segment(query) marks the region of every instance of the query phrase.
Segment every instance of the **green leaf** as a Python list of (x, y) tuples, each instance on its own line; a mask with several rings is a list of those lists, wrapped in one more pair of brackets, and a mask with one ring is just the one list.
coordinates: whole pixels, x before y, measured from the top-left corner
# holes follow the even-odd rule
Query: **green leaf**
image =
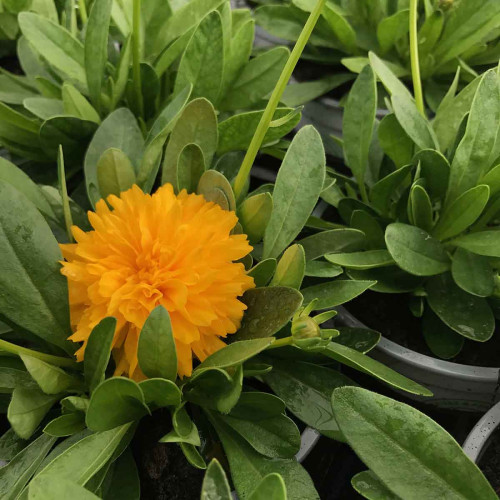
[(224, 62), (224, 55), (222, 21), (220, 13), (215, 9), (201, 21), (191, 38), (182, 56), (177, 73), (174, 89), (175, 94), (189, 84), (193, 85), (192, 98), (203, 97), (216, 104), (220, 94), (222, 83)]
[(323, 261), (319, 260), (315, 260), (306, 262), (305, 276), (315, 277), (330, 278), (335, 277), (343, 273), (342, 267)]
[(408, 165), (392, 172), (375, 183), (370, 192), (370, 198), (373, 206), (377, 209), (384, 215), (388, 215), (391, 208), (391, 203), (395, 194), (398, 194), (398, 189), (408, 178), (411, 173), (412, 165)]
[(433, 227), (433, 209), (431, 200), (424, 187), (415, 183), (411, 189), (408, 204), (409, 217), (413, 224), (427, 232), (431, 232)]
[(94, 121), (82, 120), (78, 118), (69, 116), (55, 116), (44, 121), (40, 129), (40, 139), (44, 149), (50, 157), (56, 157), (61, 145), (65, 152), (65, 157), (70, 156), (75, 159), (79, 160), (84, 155), (87, 142), (92, 136), (96, 130), (97, 125)]
[(120, 377), (114, 377), (104, 381), (93, 391), (86, 417), (86, 423), (89, 429), (96, 431), (106, 431), (141, 418), (150, 412), (144, 401), (144, 395), (139, 385), (132, 380)]
[(109, 360), (117, 322), (115, 318), (108, 317), (103, 319), (93, 328), (88, 340), (85, 350), (84, 365), (85, 382), (90, 392), (93, 392), (96, 387), (103, 381)]
[(205, 162), (202, 151), (198, 145), (194, 144), (188, 144), (183, 149), (179, 155), (177, 169), (177, 184), (179, 191), (185, 188), (189, 194), (195, 191), (201, 177), (205, 171)]
[(308, 287), (302, 290), (303, 297), (306, 304), (317, 298), (319, 300), (315, 305), (315, 309), (319, 310), (334, 307), (349, 301), (360, 295), (368, 289), (375, 285), (376, 281), (363, 281), (341, 280), (336, 280)]
[(46, 425), (43, 431), (45, 434), (56, 437), (67, 437), (85, 429), (85, 416), (81, 413), (70, 413), (57, 417)]
[(124, 425), (105, 432), (97, 432), (81, 439), (71, 446), (60, 453), (44, 467), (35, 477), (33, 481), (51, 479), (55, 476), (59, 479), (65, 479), (70, 480), (79, 485), (83, 486), (108, 462), (119, 447), (128, 430), (131, 425)]
[(370, 471), (364, 471), (356, 474), (351, 480), (351, 484), (356, 491), (365, 498), (369, 500), (400, 500), (400, 497), (395, 495)]
[(24, 36), (35, 50), (41, 54), (53, 67), (63, 73), (70, 79), (75, 81), (84, 88), (86, 87), (86, 76), (84, 66), (84, 48), (80, 41), (73, 37), (70, 32), (54, 22), (42, 16), (28, 12), (21, 12), (18, 17), (19, 25)]
[(105, 482), (102, 487), (103, 495), (104, 500), (138, 500), (140, 497), (140, 480), (136, 465), (129, 447), (113, 464), (110, 472), (106, 475)]
[(413, 156), (414, 144), (412, 140), (406, 133), (393, 113), (384, 116), (380, 123), (377, 132), (380, 145), (385, 153), (389, 156), (398, 168), (402, 167), (409, 164)]
[(341, 434), (335, 421), (331, 407), (331, 396), (334, 389), (342, 386), (355, 384), (350, 379), (335, 370), (314, 364), (291, 360), (272, 360), (273, 370), (264, 376), (264, 380), (271, 388), (274, 393), (285, 402), (286, 406), (296, 417), (307, 425), (319, 431), (324, 435), (333, 439), (342, 440)]
[(312, 126), (306, 126), (301, 129), (294, 138), (286, 154), (277, 176), (275, 187), (273, 193), (273, 210), (264, 237), (264, 258), (277, 257), (299, 233), (310, 215), (318, 199), (323, 187), (325, 176), (325, 160), (324, 151), (320, 135)]
[(232, 211), (236, 210), (236, 202), (232, 188), (229, 182), (223, 174), (215, 170), (208, 170), (201, 176), (196, 192), (203, 195), (207, 201), (212, 201), (217, 202), (217, 193), (220, 192), (228, 206), (227, 209)]
[(37, 383), (40, 388), (45, 394), (52, 395), (61, 393), (73, 389), (77, 389), (81, 388), (81, 382), (75, 377), (70, 375), (60, 368), (52, 365), (32, 356), (21, 354), (20, 356), (28, 371), (32, 377)]
[(399, 94), (394, 94), (391, 100), (396, 118), (406, 133), (420, 149), (438, 149), (437, 139), (428, 120), (421, 115), (416, 106), (413, 100), (409, 99), (403, 95)]
[(419, 276), (430, 276), (442, 273), (448, 270), (451, 264), (448, 256), (445, 250), (441, 245), (439, 241), (435, 239), (426, 232), (420, 228), (400, 223), (392, 223), (386, 228), (385, 238), (388, 250), (396, 262), (401, 268), (410, 273)]
[(108, 56), (108, 33), (110, 24), (111, 14), (112, 0), (102, 0), (92, 4), (86, 28), (84, 52), (85, 70), (90, 98), (97, 110), (101, 110), (101, 97), (102, 85), (105, 73)]
[(70, 498), (74, 500), (96, 500), (100, 498), (87, 489), (68, 479), (48, 477), (44, 477), (36, 480), (31, 483), (29, 487), (29, 500), (52, 500), (58, 498)]
[(356, 52), (357, 48), (356, 33), (345, 14), (345, 13), (340, 7), (333, 3), (327, 3), (324, 7), (322, 13), (323, 18), (327, 21), (328, 25), (345, 49), (349, 52)]
[(11, 426), (17, 434), (24, 439), (29, 439), (33, 434), (44, 417), (53, 405), (59, 398), (59, 396), (47, 395), (37, 388), (33, 388), (27, 389), (19, 387), (14, 389), (10, 403), (8, 408), (7, 417)]
[(213, 458), (208, 467), (203, 482), (201, 494), (201, 500), (231, 500), (231, 492), (227, 478), (224, 470), (217, 459)]
[(500, 257), (500, 231), (494, 229), (469, 233), (454, 239), (451, 243), (457, 246), (476, 254), (491, 257)]
[(377, 97), (376, 80), (371, 66), (367, 65), (358, 76), (348, 96), (344, 112), (343, 123), (344, 154), (347, 164), (354, 175), (364, 200), (366, 200), (365, 177), (368, 165), (369, 151), (371, 144), (377, 104)]
[[(218, 127), (219, 137), (217, 148), (217, 154), (221, 156), (226, 153), (232, 151), (244, 151), (249, 147), (250, 143), (262, 116), (263, 111), (250, 111), (236, 114), (219, 123)], [(290, 132), (296, 127), (300, 120), (300, 113), (290, 115), (294, 110), (291, 108), (278, 108), (273, 115), (273, 121), (281, 119), (288, 116), (291, 117), (286, 122), (275, 127), (270, 127), (266, 133), (262, 145), (271, 144), (284, 136)]]
[(160, 305), (155, 308), (149, 315), (140, 333), (138, 345), (138, 359), (140, 368), (147, 377), (154, 378), (163, 378), (174, 381), (177, 376), (177, 359), (176, 346), (173, 334), (169, 313), (164, 307)]
[(263, 238), (268, 221), (272, 212), (273, 204), (273, 200), (270, 193), (259, 193), (259, 194), (246, 198), (238, 208), (238, 218), (243, 228), (243, 232), (248, 236), (250, 243), (258, 243)]
[(286, 500), (287, 498), (286, 486), (282, 477), (276, 473), (271, 473), (264, 477), (249, 497), (249, 500)]
[(375, 267), (380, 267), (394, 264), (394, 260), (392, 258), (390, 253), (386, 250), (368, 250), (370, 251), (346, 253), (330, 254), (325, 256), (326, 260), (333, 263), (344, 267), (356, 269), (369, 269)]
[(440, 358), (445, 359), (452, 359), (460, 352), (464, 344), (465, 339), (441, 321), (435, 313), (430, 309), (426, 308), (423, 315), (422, 324), (422, 330), (426, 343), (433, 353)]
[(3, 500), (13, 500), (17, 498), (19, 494), (31, 477), (57, 439), (43, 434), (17, 454), (8, 464), (0, 468), (0, 494)]
[(356, 280), (367, 280), (376, 281), (376, 284), (371, 287), (371, 290), (384, 293), (402, 293), (414, 291), (422, 284), (423, 278), (410, 274), (397, 266), (390, 266), (381, 268), (374, 268), (366, 270), (361, 270), (347, 269), (346, 272), (351, 279)]
[(247, 274), (252, 277), (257, 288), (261, 287), (265, 287), (271, 279), (275, 271), (277, 266), (276, 259), (265, 259), (259, 263), (249, 270)]
[(45, 215), (51, 217), (56, 217), (53, 210), (40, 189), (23, 170), (4, 158), (0, 158), (0, 180), (9, 184), (24, 195)]
[(274, 339), (272, 338), (255, 338), (257, 339), (250, 340), (238, 341), (228, 345), (217, 351), (204, 360), (195, 370), (195, 373), (212, 368), (226, 368), (240, 364), (264, 350), (273, 343)]
[(429, 280), (426, 285), (427, 301), (432, 309), (442, 321), (452, 329), (463, 336), (476, 341), (484, 342), (490, 339), (493, 333), (495, 326), (495, 322), (493, 314), (486, 299), (469, 294), (457, 286), (449, 273), (445, 273)]
[(131, 111), (126, 108), (120, 108), (109, 114), (96, 131), (90, 143), (85, 157), (84, 168), (87, 191), (90, 201), (94, 206), (101, 197), (98, 190), (97, 164), (103, 153), (110, 148), (115, 148), (121, 150), (130, 160), (136, 173), (140, 162), (144, 147), (144, 140), (135, 118)]
[(498, 77), (495, 70), (490, 70), (484, 74), (479, 84), (470, 108), (465, 133), (456, 150), (451, 166), (449, 183), (446, 200), (447, 206), (451, 203), (460, 195), (476, 185), (482, 173), (488, 166), (489, 157), (495, 141), (500, 113), (500, 103)]
[(229, 415), (219, 417), (253, 447), (256, 451), (269, 458), (292, 458), (300, 450), (300, 433), (294, 422), (289, 418), (282, 414), (271, 417), (259, 419), (250, 419), (234, 417)]
[(425, 187), (432, 199), (442, 199), (445, 195), (449, 180), (450, 165), (445, 157), (438, 151), (431, 149), (427, 149), (418, 151), (413, 158), (413, 162), (420, 165), (420, 177), (425, 179)]
[(389, 385), (398, 389), (414, 394), (428, 397), (434, 395), (428, 389), (393, 370), (368, 356), (346, 346), (331, 341), (326, 348), (315, 348), (311, 350), (314, 352), (319, 352), (333, 359), (354, 369), (375, 377)]
[(481, 297), (487, 297), (493, 294), (495, 283), (493, 271), (489, 263), (488, 258), (472, 253), (459, 247), (455, 252), (452, 259), (452, 265), (451, 270), (453, 278), (456, 284), (468, 293)]
[(0, 456), (1, 460), (8, 461), (12, 461), (16, 455), (22, 451), (28, 444), (26, 441), (19, 437), (11, 426), (0, 438)]
[(476, 465), (466, 456), (458, 443), (443, 429), (424, 414), (404, 404), (361, 388), (345, 387), (335, 391), (332, 402), (336, 420), (348, 442), (357, 454), (381, 481), (395, 494), (402, 498), (412, 497), (417, 490), (422, 498), (440, 498), (495, 499), (496, 495)]
[(267, 338), (273, 335), (289, 322), (293, 315), (302, 303), (302, 297), (301, 293), (294, 289), (286, 287), (269, 287), (265, 288), (258, 288), (247, 290), (242, 298), (242, 302), (248, 306), (243, 317), (239, 330), (232, 338), (236, 340), (242, 340)]
[(199, 146), (203, 153), (206, 168), (210, 168), (217, 146), (218, 135), (217, 128), (217, 119), (214, 108), (210, 102), (204, 98), (193, 99), (183, 110), (181, 114), (177, 120), (171, 134), (164, 156), (162, 168), (162, 185), (170, 181), (176, 188), (177, 182), (177, 167), (179, 155), (187, 144), (195, 144)]
[(283, 47), (276, 47), (268, 51), (262, 53), (248, 62), (244, 67), (238, 77), (224, 97), (219, 106), (220, 110), (227, 111), (249, 108), (265, 98), (273, 89), (277, 82), (285, 64), (289, 54), (288, 49)]
[(31, 113), (43, 120), (45, 120), (65, 113), (63, 102), (58, 99), (42, 97), (29, 97), (24, 100), (23, 103), (24, 108), (28, 110)]
[(270, 286), (283, 286), (293, 288), (300, 290), (301, 285), (304, 277), (306, 261), (303, 247), (299, 244), (295, 244), (286, 249), (279, 261), (277, 266), (276, 271), (270, 284)]
[(287, 488), (289, 500), (319, 500), (319, 497), (307, 472), (294, 459), (268, 459), (254, 450), (236, 433), (229, 427), (214, 413), (209, 413), (210, 419), (215, 427), (228, 458), (233, 482), (240, 497), (246, 497), (252, 493), (256, 486), (266, 475), (275, 472), (282, 476)]
[(74, 351), (74, 345), (66, 339), (70, 331), (68, 297), (66, 278), (60, 274), (61, 253), (57, 243), (43, 217), (32, 203), (22, 194), (10, 185), (0, 180), (0, 255), (2, 255), (2, 264), (0, 268), (0, 285), (3, 291), (0, 297), (0, 313), (11, 321), (53, 344), (70, 352)]
[(139, 383), (139, 385), (144, 395), (145, 402), (150, 406), (154, 405), (155, 407), (160, 408), (168, 406), (178, 406), (181, 402), (181, 392), (177, 385), (170, 380), (159, 378), (150, 378)]
[(132, 50), (131, 35), (125, 41), (121, 49), (121, 54), (114, 76), (111, 97), (111, 109), (115, 109), (123, 95), (126, 89), (132, 57)]
[[(229, 88), (238, 76), (242, 69), (248, 62), (252, 52), (255, 30), (255, 21), (249, 16), (237, 24), (233, 18), (232, 35), (231, 41), (228, 36), (229, 48), (226, 54), (224, 69), (224, 79), (222, 92)], [(238, 13), (249, 13), (249, 11), (241, 10)], [(234, 18), (234, 10), (232, 14)]]
[(74, 86), (67, 82), (65, 82), (62, 87), (62, 98), (64, 106), (64, 112), (68, 114), (84, 120), (100, 123), (100, 119), (99, 115), (93, 106), (88, 101)]
[(391, 96), (400, 95), (407, 99), (404, 100), (412, 100), (412, 96), (406, 87), (398, 78), (389, 67), (386, 62), (381, 59), (373, 52), (369, 52), (369, 61), (375, 73)]
[(198, 451), (194, 445), (187, 443), (180, 443), (180, 447), (189, 463), (194, 467), (200, 469), (206, 469), (206, 465), (205, 461)]
[(377, 38), (383, 54), (387, 52), (397, 41), (408, 33), (409, 25), (409, 9), (402, 9), (390, 16), (384, 18), (377, 26)]
[(155, 44), (152, 56), (158, 54), (174, 40), (199, 24), (202, 19), (210, 12), (218, 8), (225, 0), (193, 0), (188, 3), (181, 5), (162, 27)]
[(134, 185), (136, 180), (135, 175), (134, 168), (129, 159), (121, 150), (114, 148), (109, 148), (101, 156), (97, 164), (97, 177), (99, 189), (99, 194), (105, 199), (112, 194), (119, 196), (124, 191), (128, 190)]
[(347, 327), (337, 327), (340, 334), (339, 336), (333, 339), (333, 342), (339, 343), (343, 345), (356, 350), (364, 354), (370, 351), (377, 345), (381, 338), (381, 334), (378, 332), (367, 328)]
[(361, 249), (364, 242), (364, 233), (356, 229), (336, 229), (320, 232), (303, 239), (298, 242), (304, 249), (308, 261), (324, 256), (324, 255), (339, 252), (352, 251)]

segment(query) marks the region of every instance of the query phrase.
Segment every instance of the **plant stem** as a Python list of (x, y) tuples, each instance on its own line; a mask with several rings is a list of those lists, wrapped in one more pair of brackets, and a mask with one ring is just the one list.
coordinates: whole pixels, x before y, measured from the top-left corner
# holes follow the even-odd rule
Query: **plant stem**
[(86, 0), (79, 0), (78, 4), (79, 6), (79, 11), (81, 20), (84, 25), (87, 23), (88, 19), (88, 17), (86, 7)]
[(139, 117), (144, 120), (144, 110), (141, 80), (140, 59), (140, 34), (141, 12), (141, 0), (133, 0), (133, 19), (132, 42), (133, 73), (133, 81), (136, 98)]
[(288, 59), (277, 83), (268, 102), (242, 163), (234, 183), (234, 191), (237, 199), (241, 195), (255, 159), (262, 144), (277, 107), (288, 82), (311, 34), (324, 6), (325, 0), (318, 0), (306, 23)]
[(63, 210), (64, 219), (68, 238), (69, 242), (73, 243), (74, 241), (71, 229), (73, 224), (68, 195), (67, 190), (65, 168), (64, 163), (63, 148), (60, 144), (58, 154), (58, 168), (59, 186)]
[(417, 26), (418, 12), (418, 0), (410, 0), (409, 32), (410, 44), (410, 52), (411, 68), (415, 99), (417, 108), (422, 115), (425, 116), (422, 88), (419, 63), (418, 40)]
[(53, 365), (62, 367), (77, 368), (79, 365), (73, 359), (61, 357), (39, 352), (34, 350), (22, 347), (0, 339), (0, 349), (7, 352), (18, 355), (27, 355), (38, 359), (46, 362)]
[(278, 348), (290, 345), (294, 344), (293, 343), (293, 336), (288, 336), (290, 337), (286, 337), (279, 339), (275, 340), (267, 349), (271, 349)]

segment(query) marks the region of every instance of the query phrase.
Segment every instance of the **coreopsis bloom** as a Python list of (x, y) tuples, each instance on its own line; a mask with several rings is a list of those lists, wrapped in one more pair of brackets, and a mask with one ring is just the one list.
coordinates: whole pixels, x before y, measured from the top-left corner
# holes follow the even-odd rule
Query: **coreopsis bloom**
[(201, 361), (225, 345), (220, 338), (237, 331), (246, 306), (237, 298), (254, 285), (253, 279), (247, 275), (243, 264), (236, 262), (252, 251), (245, 234), (230, 234), (238, 221), (235, 213), (224, 210), (213, 202), (207, 202), (203, 196), (182, 191), (176, 196), (171, 185), (167, 183), (150, 196), (136, 186), (118, 196), (111, 195), (97, 203), (95, 212), (88, 212), (93, 231), (85, 232), (74, 226), (72, 230), (76, 243), (61, 245), (64, 259), (61, 272), (68, 278), (71, 323), (74, 332), (69, 338), (75, 342), (84, 342), (76, 354), (79, 361), (83, 359), (86, 345), (92, 329), (107, 315), (117, 318), (117, 326), (112, 346), (116, 367), (115, 375), (125, 375), (138, 380), (144, 377), (138, 365), (137, 352), (140, 331), (150, 312), (160, 304), (169, 311), (177, 351), (179, 376), (191, 375), (193, 353)]

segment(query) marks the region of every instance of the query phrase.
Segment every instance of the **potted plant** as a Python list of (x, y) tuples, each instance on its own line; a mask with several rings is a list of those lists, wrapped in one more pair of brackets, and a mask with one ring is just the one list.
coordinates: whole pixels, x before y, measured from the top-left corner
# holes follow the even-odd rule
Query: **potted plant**
[(336, 421), (347, 442), (369, 469), (355, 475), (352, 479), (352, 485), (357, 492), (367, 499), (380, 498), (400, 498), (405, 499), (428, 498), (480, 498), (497, 499), (497, 494), (478, 468), (449, 434), (429, 417), (408, 405), (358, 387), (337, 388), (332, 395), (332, 405)]
[[(354, 280), (376, 280), (370, 299), (355, 309), (355, 315), (344, 313), (344, 320), (351, 326), (360, 326), (360, 320), (405, 345), (400, 346), (385, 338), (378, 352), (380, 359), (430, 385), (438, 403), (473, 408), (487, 408), (496, 399), (498, 370), (494, 365), (473, 366), (486, 363), (485, 350), (475, 357), (463, 358), (470, 366), (438, 360), (456, 358), (464, 345), (470, 350), (473, 343), (489, 341), (495, 328), (497, 277), (497, 193), (496, 184), (499, 144), (496, 138), (499, 125), (498, 73), (493, 69), (478, 77), (456, 96), (457, 77), (438, 110), (432, 123), (424, 114), (422, 101), (415, 101), (406, 88), (376, 54), (370, 54), (371, 65), (365, 67), (354, 84), (345, 108), (343, 151), (353, 178), (330, 171), (336, 182), (322, 197), (336, 208), (335, 221), (342, 228), (314, 236), (325, 241), (325, 259)], [(375, 73), (392, 98), (388, 102), (391, 112), (380, 123), (375, 119), (377, 91)], [(395, 308), (389, 294), (397, 294), (403, 304)], [(422, 331), (426, 343), (418, 342)], [(406, 296), (409, 309), (403, 307)], [(482, 137), (478, 144), (474, 137)]]
[[(42, 188), (11, 163), (3, 161), (0, 188), (3, 270), (1, 277), (0, 313), (5, 323), (1, 341), (1, 382), (10, 428), (1, 440), (2, 457), (10, 460), (0, 471), (2, 495), (7, 497), (47, 495), (107, 498), (108, 492), (126, 488), (131, 498), (139, 498), (139, 477), (148, 496), (167, 491), (190, 498), (208, 458), (218, 457), (230, 466), (232, 481), (241, 497), (250, 495), (261, 480), (275, 488), (287, 488), (288, 498), (318, 498), (310, 478), (293, 457), (300, 449), (300, 433), (286, 411), (327, 436), (340, 438), (331, 414), (330, 395), (336, 386), (353, 383), (339, 372), (337, 363), (345, 363), (403, 390), (429, 396), (431, 392), (365, 355), (380, 338), (374, 332), (322, 329), (320, 325), (335, 315), (334, 310), (312, 316), (313, 309), (322, 309), (317, 300), (305, 301), (300, 287), (307, 269), (303, 248), (293, 242), (314, 209), (325, 181), (325, 158), (320, 136), (311, 126), (301, 130), (290, 144), (274, 186), (247, 193), (249, 172), (272, 119), (284, 88), (323, 5), (319, 2), (271, 97), (234, 180), (234, 188), (210, 160), (217, 149), (217, 115), (206, 98), (171, 103), (171, 111), (180, 107), (162, 162), (161, 187), (152, 190), (156, 169), (137, 175), (125, 151), (115, 146), (123, 131), (119, 127), (95, 134), (85, 158), (96, 161), (95, 210), (85, 216), (67, 196), (62, 148), (58, 156), (59, 190)], [(59, 245), (49, 226), (57, 224), (66, 229), (69, 242)], [(329, 300), (341, 304), (356, 292), (341, 286)], [(213, 464), (207, 481), (221, 471)], [(133, 132), (124, 147), (135, 143)], [(187, 486), (171, 478), (184, 477)], [(195, 467), (186, 472), (185, 460)]]
[[(303, 56), (307, 63), (302, 75), (296, 74), (300, 81), (292, 96), (313, 92), (314, 97), (330, 94), (309, 104), (304, 109), (304, 120), (315, 125), (325, 138), (327, 150), (334, 154), (340, 153), (329, 136), (342, 136), (342, 109), (347, 88), (345, 83), (353, 80), (365, 65), (370, 51), (378, 55), (393, 72), (407, 83), (411, 81), (412, 69), (411, 58), (417, 51), (420, 56), (420, 68), (424, 83), (423, 92), (427, 106), (435, 112), (451, 82), (459, 66), (462, 70), (459, 85), (464, 86), (486, 69), (496, 66), (498, 59), (498, 27), (500, 23), (500, 7), (496, 1), (485, 2), (477, 0), (420, 2), (413, 0), (409, 2), (394, 2), (376, 1), (367, 6), (361, 1), (332, 2), (327, 4)], [(308, 0), (294, 0), (285, 2), (265, 3), (255, 10), (256, 23), (273, 35), (289, 41), (295, 40), (300, 30), (300, 24), (314, 3)], [(383, 117), (384, 104), (383, 97), (379, 102), (379, 119)]]
[[(115, 2), (107, 0), (93, 3), (86, 18), (65, 25), (61, 16), (53, 20), (32, 12), (21, 12), (18, 17), (21, 34), (18, 44), (18, 56), (25, 75), (15, 75), (4, 71), (0, 85), (1, 144), (15, 155), (37, 162), (55, 162), (59, 145), (63, 145), (69, 173), (74, 175), (80, 171), (82, 159), (92, 137), (101, 123), (127, 121), (128, 115), (136, 116), (142, 136), (141, 142), (153, 140), (162, 129), (162, 122), (173, 118), (165, 115), (166, 107), (191, 84), (190, 98), (207, 97), (223, 118), (243, 121), (250, 137), (255, 130), (267, 96), (272, 91), (290, 51), (283, 47), (273, 49), (251, 58), (254, 29), (254, 22), (248, 9), (231, 10), (227, 1), (193, 1), (172, 10), (162, 2)], [(291, 109), (284, 107), (277, 110), (275, 118), (282, 121), (272, 130), (272, 143), (293, 129), (300, 119), (300, 113), (291, 113)], [(132, 157), (133, 166), (141, 159)]]

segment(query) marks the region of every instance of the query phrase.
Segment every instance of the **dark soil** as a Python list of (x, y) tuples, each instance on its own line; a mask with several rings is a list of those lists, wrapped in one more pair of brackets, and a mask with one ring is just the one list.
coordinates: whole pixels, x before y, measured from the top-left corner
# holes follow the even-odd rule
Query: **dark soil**
[[(368, 291), (350, 302), (346, 307), (352, 314), (366, 325), (380, 332), (387, 338), (402, 346), (406, 347), (420, 353), (435, 357), (426, 344), (421, 329), (421, 320), (413, 316), (409, 309), (409, 294), (387, 294)], [(489, 367), (498, 367), (500, 357), (500, 335), (496, 332), (489, 341), (483, 343), (466, 340), (462, 351), (454, 358), (448, 361), (469, 365)]]
[(496, 431), (492, 438), (492, 439), (480, 460), (478, 465), (490, 483), (497, 494), (500, 494), (500, 431)]
[(158, 443), (159, 439), (171, 430), (171, 417), (167, 410), (154, 411), (152, 416), (143, 418), (139, 425), (131, 445), (135, 461), (138, 469), (141, 485), (141, 500), (199, 500), (201, 488), (204, 475), (204, 471), (195, 468), (188, 463), (179, 446), (173, 443)]

